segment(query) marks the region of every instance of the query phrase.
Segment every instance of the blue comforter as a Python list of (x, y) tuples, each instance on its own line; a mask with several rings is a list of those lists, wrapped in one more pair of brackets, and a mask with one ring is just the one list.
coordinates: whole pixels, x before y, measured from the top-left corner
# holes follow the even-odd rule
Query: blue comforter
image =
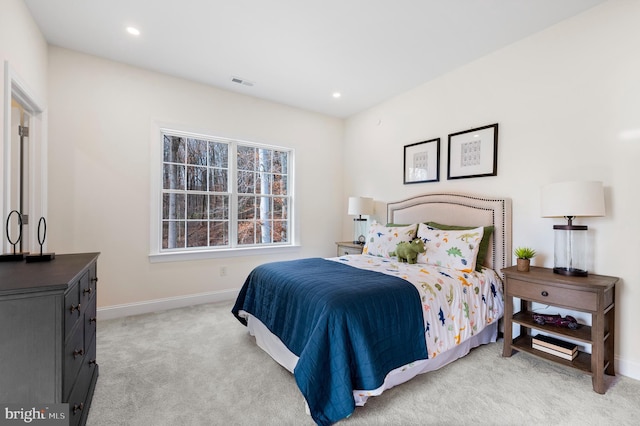
[(240, 310), (250, 313), (267, 326), (299, 359), (294, 371), (295, 379), (308, 404), (313, 419), (320, 425), (332, 424), (350, 415), (356, 409), (352, 391), (356, 389), (375, 389), (382, 385), (386, 374), (396, 368), (416, 360), (427, 358), (422, 309), (418, 291), (411, 283), (399, 278), (372, 271), (363, 270), (333, 261), (316, 258), (265, 264), (254, 269), (250, 274), (240, 292), (232, 312), (241, 322), (246, 323), (239, 315)]

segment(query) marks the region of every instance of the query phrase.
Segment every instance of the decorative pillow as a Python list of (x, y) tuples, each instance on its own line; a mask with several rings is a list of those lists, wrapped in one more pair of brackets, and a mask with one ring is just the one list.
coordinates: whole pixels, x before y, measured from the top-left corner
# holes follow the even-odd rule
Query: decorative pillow
[(418, 256), (417, 263), (424, 263), (457, 270), (470, 273), (475, 271), (477, 255), (484, 231), (483, 227), (474, 228), (469, 230), (443, 230), (434, 228), (424, 224), (419, 224), (417, 237), (425, 241), (426, 252)]
[(398, 243), (404, 241), (410, 242), (415, 238), (417, 226), (415, 224), (404, 226), (393, 226), (389, 227), (376, 223), (372, 223), (369, 229), (367, 236), (366, 243), (363, 249), (363, 254), (367, 254), (380, 257), (389, 258), (389, 253), (395, 251)]
[[(477, 258), (476, 267), (476, 271), (481, 272), (481, 264), (490, 267), (493, 265), (486, 265), (485, 263), (487, 255), (489, 249), (490, 237), (494, 230), (494, 226), (484, 226), (484, 231), (482, 239), (479, 248)], [(472, 226), (469, 227), (465, 226), (449, 225), (441, 224), (434, 222), (426, 222), (426, 226), (427, 225), (433, 228), (445, 230), (470, 230), (476, 228)]]

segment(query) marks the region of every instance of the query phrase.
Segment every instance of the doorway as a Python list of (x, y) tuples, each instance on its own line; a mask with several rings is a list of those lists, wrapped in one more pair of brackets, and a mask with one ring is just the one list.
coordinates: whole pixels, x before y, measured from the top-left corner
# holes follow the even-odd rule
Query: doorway
[[(38, 218), (46, 216), (47, 175), (46, 126), (46, 113), (35, 95), (18, 77), (6, 61), (3, 104), (4, 110), (3, 143), (0, 180), (2, 192), (0, 199), (0, 211), (2, 215), (1, 252), (9, 253), (13, 251), (13, 245), (9, 243), (10, 239), (15, 242), (21, 234), (20, 240), (15, 248), (17, 252), (34, 252), (40, 249), (37, 232)], [(12, 213), (10, 222), (8, 218), (13, 210), (21, 214), (22, 220), (17, 219), (17, 215)], [(8, 238), (6, 228), (9, 223)]]
[(10, 150), (11, 154), (10, 163), (10, 192), (9, 211), (16, 211), (20, 214), (21, 220), (17, 220), (15, 214), (9, 224), (10, 228), (9, 234), (12, 236), (11, 240), (15, 242), (20, 235), (21, 237), (16, 247), (17, 252), (29, 252), (29, 196), (29, 144), (30, 114), (18, 100), (12, 97), (11, 102), (11, 125)]

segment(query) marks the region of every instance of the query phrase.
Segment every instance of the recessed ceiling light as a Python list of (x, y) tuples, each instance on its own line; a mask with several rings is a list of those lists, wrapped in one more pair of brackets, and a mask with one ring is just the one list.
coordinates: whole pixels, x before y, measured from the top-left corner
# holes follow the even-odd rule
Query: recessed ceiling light
[(128, 33), (135, 36), (139, 36), (140, 35), (140, 31), (137, 28), (129, 26), (126, 29)]
[(336, 98), (336, 99), (341, 97), (341, 93), (339, 92), (335, 92), (331, 95), (335, 98)]

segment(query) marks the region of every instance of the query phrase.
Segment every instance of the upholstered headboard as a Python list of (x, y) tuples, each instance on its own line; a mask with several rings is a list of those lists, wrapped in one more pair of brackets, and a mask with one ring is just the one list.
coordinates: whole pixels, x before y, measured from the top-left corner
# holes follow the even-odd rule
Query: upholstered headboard
[(479, 195), (448, 193), (436, 193), (417, 196), (412, 198), (387, 204), (387, 223), (417, 223), (431, 221), (449, 225), (472, 226), (485, 226), (494, 225), (494, 230), (490, 242), (490, 248), (487, 261), (497, 273), (503, 276), (501, 269), (512, 264), (511, 243), (511, 200), (507, 198), (484, 197)]

